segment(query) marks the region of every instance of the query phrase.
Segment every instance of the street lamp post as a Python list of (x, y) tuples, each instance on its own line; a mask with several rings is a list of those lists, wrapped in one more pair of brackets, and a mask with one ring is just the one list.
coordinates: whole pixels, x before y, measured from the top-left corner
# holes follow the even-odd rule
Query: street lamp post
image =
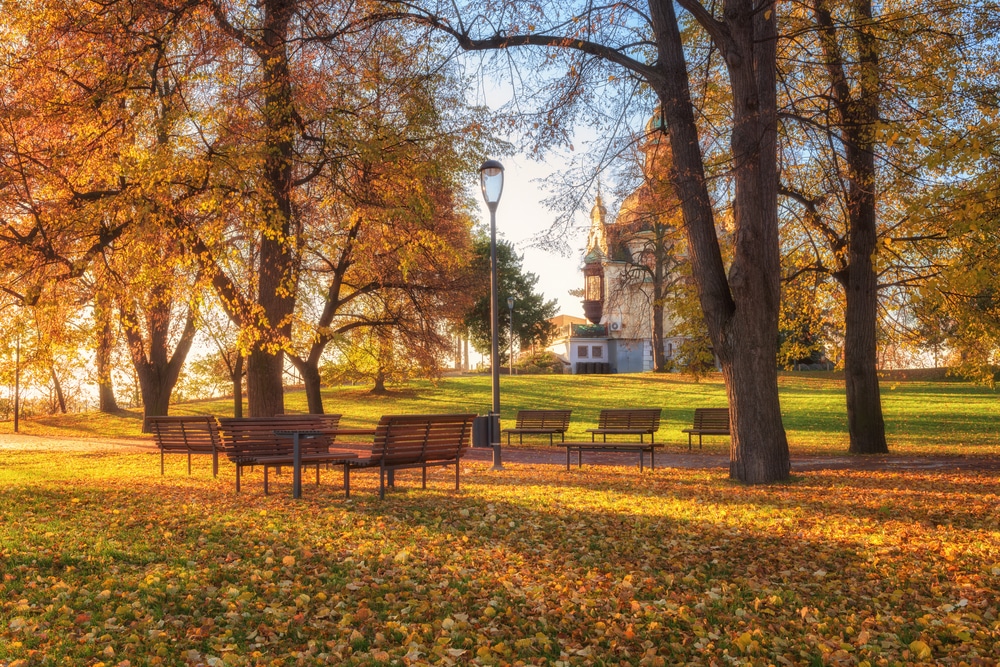
[(496, 228), (496, 210), (503, 189), (504, 169), (501, 163), (495, 160), (486, 160), (480, 168), (480, 176), (482, 192), (491, 215), (490, 231), (491, 235), (491, 258), (490, 265), (491, 271), (490, 294), (491, 333), (492, 412), (490, 418), (490, 439), (493, 450), (493, 471), (502, 470), (499, 424), (500, 407), (498, 334), (497, 273)]
[(508, 296), (507, 301), (509, 310), (510, 322), (510, 339), (509, 368), (509, 375), (514, 376), (514, 321), (513, 316), (515, 300), (513, 296)]
[(20, 369), (20, 332), (18, 332), (16, 341), (15, 362), (15, 380), (14, 403), (14, 408), (13, 429), (14, 433), (19, 433), (19, 417), (20, 403), (19, 399)]

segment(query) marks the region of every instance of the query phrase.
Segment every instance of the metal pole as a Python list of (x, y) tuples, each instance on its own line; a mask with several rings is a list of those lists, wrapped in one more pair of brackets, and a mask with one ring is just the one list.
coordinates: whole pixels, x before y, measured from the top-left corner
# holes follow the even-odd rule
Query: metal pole
[(501, 459), (500, 435), (498, 425), (500, 412), (499, 359), (498, 332), (499, 328), (497, 293), (498, 287), (497, 266), (496, 231), (496, 203), (489, 204), (491, 216), (491, 360), (492, 386), (492, 413), (490, 423), (491, 444), (493, 449), (493, 465), (492, 470), (497, 471), (503, 470)]
[(510, 343), (509, 374), (512, 378), (514, 374), (514, 331), (513, 306), (510, 307)]
[(16, 343), (15, 368), (15, 381), (14, 404), (14, 414), (13, 429), (14, 433), (19, 433), (19, 397), (20, 359), (20, 335), (18, 332)]

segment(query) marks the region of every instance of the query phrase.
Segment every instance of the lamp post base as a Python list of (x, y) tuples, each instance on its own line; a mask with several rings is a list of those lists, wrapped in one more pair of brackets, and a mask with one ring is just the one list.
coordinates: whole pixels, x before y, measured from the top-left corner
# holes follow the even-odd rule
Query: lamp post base
[(491, 469), (493, 471), (503, 471), (504, 469), (502, 465), (501, 456), (501, 447), (499, 443), (492, 443), (493, 453), (493, 465)]

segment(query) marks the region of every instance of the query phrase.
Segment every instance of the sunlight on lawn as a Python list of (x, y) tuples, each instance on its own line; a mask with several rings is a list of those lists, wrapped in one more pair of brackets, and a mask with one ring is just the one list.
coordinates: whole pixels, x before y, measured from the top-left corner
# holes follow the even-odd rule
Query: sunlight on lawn
[[(625, 375), (549, 376), (504, 377), (501, 384), (502, 428), (513, 427), (517, 409), (571, 408), (573, 412), (568, 439), (591, 439), (586, 429), (595, 425), (600, 409), (610, 407), (662, 407), (663, 417), (656, 441), (665, 443), (670, 451), (687, 451), (687, 437), (681, 431), (691, 425), (694, 408), (726, 406), (725, 387), (717, 374), (696, 382), (683, 375), (646, 373)], [(996, 391), (964, 382), (950, 381), (930, 382), (885, 380), (882, 392), (887, 434), (892, 455), (1000, 455), (1000, 413)], [(406, 414), (450, 412), (487, 413), (491, 400), (488, 376), (464, 376), (431, 381), (415, 380), (385, 396), (371, 396), (367, 387), (337, 387), (324, 390), (325, 411), (342, 414), (346, 426), (371, 426), (384, 414)], [(782, 410), (792, 456), (846, 454), (848, 442), (843, 380), (826, 373), (783, 373), (779, 379)], [(39, 417), (23, 422), (23, 433), (54, 437), (141, 438), (141, 413), (130, 412), (115, 416), (96, 413)], [(171, 414), (210, 414), (221, 416), (232, 415), (231, 401), (223, 399), (171, 405)], [(305, 395), (300, 391), (286, 392), (286, 411), (306, 413)], [(729, 450), (729, 438), (706, 437), (704, 452), (725, 455)], [(548, 442), (546, 438), (527, 438), (524, 445), (535, 446)], [(9, 432), (10, 422), (0, 425), (2, 432)]]
[(160, 478), (156, 454), (0, 452), (0, 664), (193, 664), (220, 665), (311, 664), (651, 664), (989, 664), (1000, 651), (1000, 541), (996, 474), (823, 472), (796, 475), (790, 483), (757, 489), (733, 485), (722, 472), (663, 470), (640, 475), (634, 468), (591, 467), (567, 472), (559, 466), (512, 466), (503, 474), (488, 473), (485, 464), (468, 464), (461, 494), (448, 490), (450, 474), (434, 472), (430, 491), (420, 491), (418, 475), (400, 474), (399, 489), (380, 502), (373, 493), (375, 475), (361, 473), (353, 501), (345, 502), (336, 470), (324, 474), (323, 486), (306, 485), (304, 501), (291, 501), (288, 474), (264, 497), (259, 472), (250, 474), (243, 494), (236, 495), (229, 465), (213, 481), (207, 459), (196, 460), (195, 476), (184, 475), (183, 456), (168, 460), (167, 476)]

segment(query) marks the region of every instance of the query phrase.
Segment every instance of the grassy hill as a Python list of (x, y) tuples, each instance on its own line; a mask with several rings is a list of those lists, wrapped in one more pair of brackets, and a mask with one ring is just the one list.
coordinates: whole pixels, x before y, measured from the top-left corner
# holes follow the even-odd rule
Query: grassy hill
[[(603, 407), (662, 407), (664, 420), (656, 439), (680, 448), (687, 440), (680, 430), (689, 425), (694, 407), (725, 406), (726, 398), (721, 376), (714, 375), (697, 383), (687, 376), (647, 374), (597, 376), (519, 376), (501, 378), (501, 409), (504, 428), (511, 426), (518, 408), (573, 408), (573, 418), (568, 438), (583, 438)], [(1000, 413), (996, 391), (962, 381), (911, 379), (898, 376), (883, 378), (883, 403), (891, 449), (895, 453), (916, 454), (975, 455), (1000, 453)], [(466, 411), (485, 414), (491, 404), (489, 376), (465, 376), (411, 382), (383, 396), (374, 396), (361, 387), (333, 387), (324, 391), (325, 411), (343, 413), (345, 425), (370, 425), (383, 414)], [(779, 382), (785, 424), (793, 453), (842, 454), (847, 450), (846, 420), (843, 379), (834, 373), (783, 373)], [(129, 411), (116, 416), (93, 413), (41, 417), (22, 421), (22, 433), (58, 437), (141, 437), (141, 412)], [(232, 415), (231, 399), (219, 399), (175, 404), (170, 413)], [(305, 393), (293, 390), (286, 393), (287, 412), (306, 412)], [(728, 439), (714, 438), (705, 450), (720, 453), (728, 449)], [(12, 430), (11, 422), (0, 424), (0, 433)]]

